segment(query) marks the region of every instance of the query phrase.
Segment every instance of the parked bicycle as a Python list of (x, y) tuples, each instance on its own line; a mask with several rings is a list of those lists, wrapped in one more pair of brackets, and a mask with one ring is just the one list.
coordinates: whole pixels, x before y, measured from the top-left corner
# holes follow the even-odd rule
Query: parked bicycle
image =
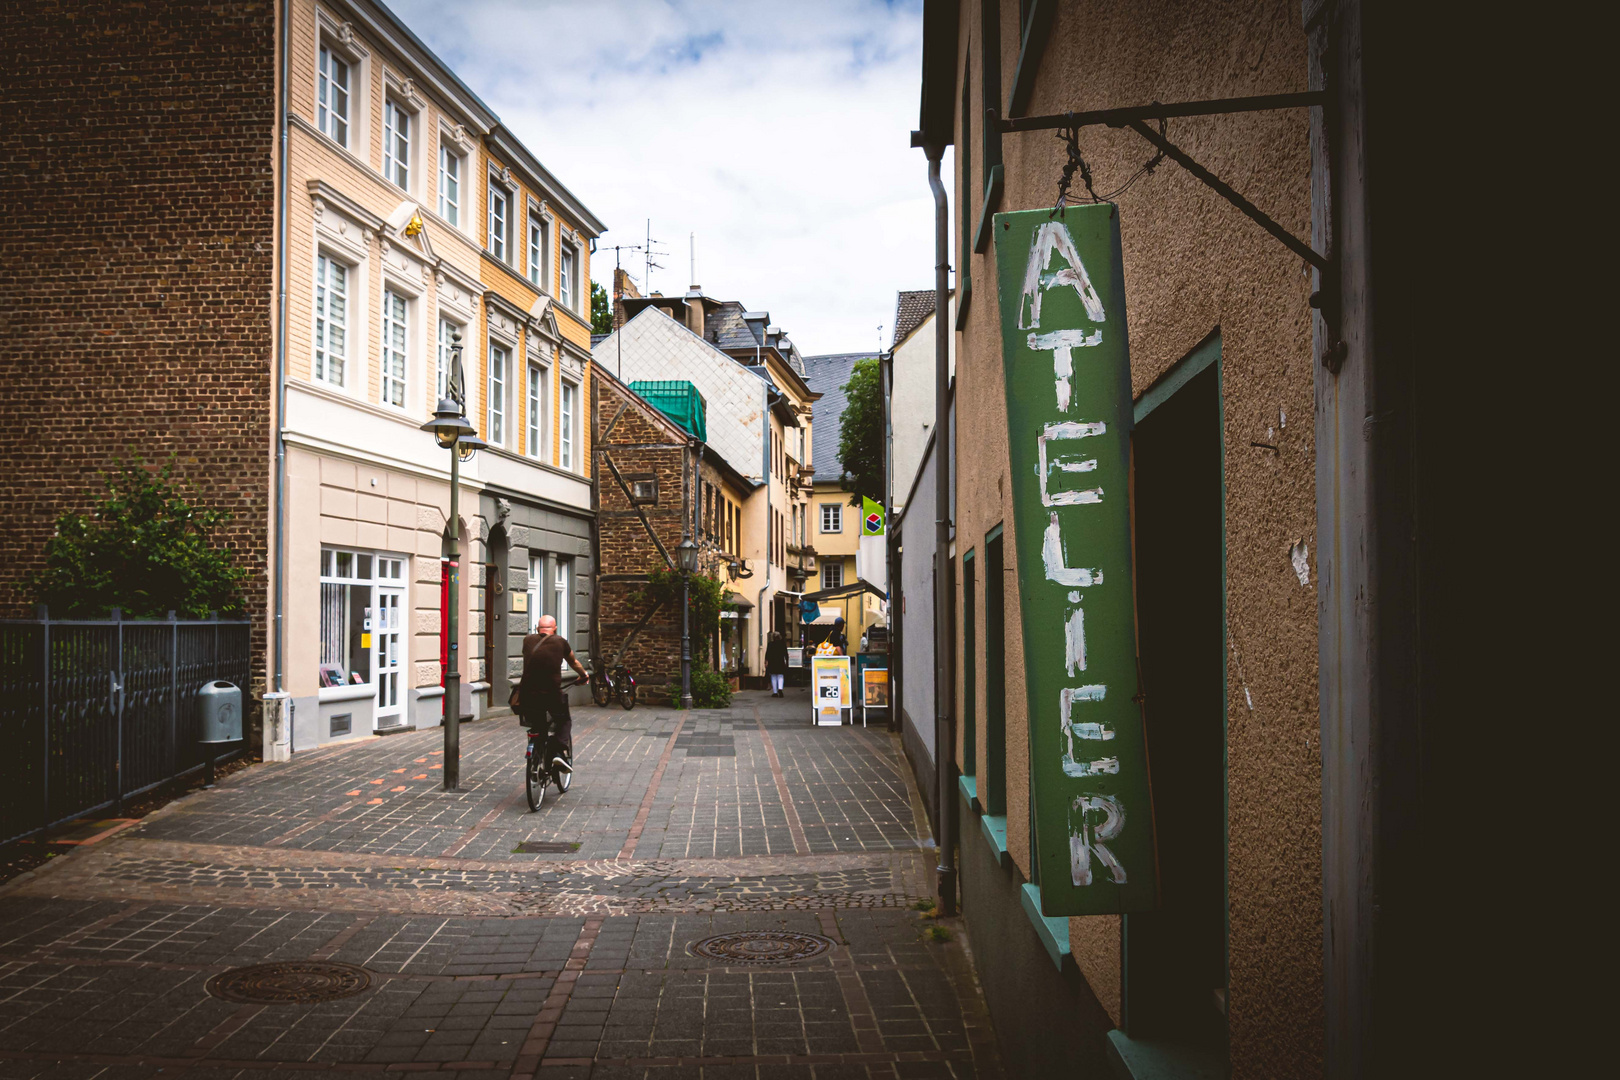
[(530, 730), (528, 734), (526, 750), (525, 777), (525, 791), (530, 812), (537, 811), (542, 805), (547, 787), (554, 784), (560, 796), (569, 790), (572, 774), (571, 753), (564, 751), (560, 754), (549, 753), (550, 737), (546, 732)]
[(634, 707), (637, 697), (637, 687), (635, 678), (625, 664), (619, 663), (610, 673), (600, 666), (592, 675), (591, 684), (594, 702), (600, 707), (604, 707), (611, 701), (616, 699), (626, 712)]

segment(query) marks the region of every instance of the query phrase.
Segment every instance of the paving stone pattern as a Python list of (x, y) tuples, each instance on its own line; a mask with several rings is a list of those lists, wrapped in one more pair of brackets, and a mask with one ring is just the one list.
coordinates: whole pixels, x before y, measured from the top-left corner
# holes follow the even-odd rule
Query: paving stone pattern
[[(927, 895), (932, 859), (921, 849), (910, 789), (893, 738), (880, 730), (810, 728), (804, 691), (781, 701), (744, 693), (730, 711), (579, 710), (576, 719), (577, 776), (570, 792), (529, 814), (519, 788), (523, 733), (508, 719), (464, 728), (461, 793), (440, 792), (436, 731), (410, 734), (297, 755), (291, 763), (256, 766), (113, 837), (0, 888), (0, 1078), (271, 1077), (291, 1068), (344, 1072), (453, 1069), (457, 1078), (698, 1078), (999, 1077), (988, 1017), (960, 942), (933, 943), (913, 902)], [(365, 992), (319, 1005), (245, 1005), (209, 996), (207, 980), (236, 966), (312, 958), (359, 965), (373, 976)], [(742, 930), (784, 930), (832, 938), (829, 952), (782, 966), (728, 966), (690, 951), (700, 938)], [(579, 842), (578, 853), (518, 854), (523, 840)]]

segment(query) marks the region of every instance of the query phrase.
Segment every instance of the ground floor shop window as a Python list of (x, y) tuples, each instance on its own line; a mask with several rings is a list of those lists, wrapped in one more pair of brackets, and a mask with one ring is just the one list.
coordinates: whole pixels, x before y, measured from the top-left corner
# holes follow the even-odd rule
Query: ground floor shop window
[(403, 711), (403, 674), (408, 657), (404, 635), (405, 560), (398, 557), (332, 548), (321, 549), (319, 687), (376, 686), (378, 723), (385, 725), (390, 717)]

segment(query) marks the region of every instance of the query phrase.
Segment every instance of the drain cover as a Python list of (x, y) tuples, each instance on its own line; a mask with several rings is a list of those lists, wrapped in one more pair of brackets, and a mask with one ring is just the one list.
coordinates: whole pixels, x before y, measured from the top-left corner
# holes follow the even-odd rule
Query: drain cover
[(211, 978), (205, 987), (212, 996), (233, 1002), (259, 1004), (311, 1004), (344, 998), (363, 992), (370, 984), (371, 976), (364, 968), (330, 961), (295, 961), (263, 964), (233, 969)]
[(815, 957), (825, 952), (835, 944), (831, 939), (815, 934), (760, 930), (731, 933), (714, 936), (692, 943), (689, 948), (693, 955), (722, 961), (729, 964), (770, 965), (791, 963)]
[(513, 849), (515, 853), (570, 853), (578, 851), (581, 846), (579, 842), (541, 841), (522, 841)]

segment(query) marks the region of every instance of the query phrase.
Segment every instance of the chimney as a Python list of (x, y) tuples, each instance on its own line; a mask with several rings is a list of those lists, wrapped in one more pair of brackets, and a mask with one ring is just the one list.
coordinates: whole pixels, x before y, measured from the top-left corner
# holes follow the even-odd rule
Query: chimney
[(687, 306), (686, 319), (686, 326), (700, 338), (705, 336), (705, 313), (700, 285), (693, 284), (690, 288), (685, 298)]
[(614, 279), (614, 318), (613, 325), (615, 329), (623, 325), (625, 321), (625, 310), (622, 300), (632, 298), (640, 298), (639, 292), (635, 287), (628, 273), (621, 268), (615, 270)]

